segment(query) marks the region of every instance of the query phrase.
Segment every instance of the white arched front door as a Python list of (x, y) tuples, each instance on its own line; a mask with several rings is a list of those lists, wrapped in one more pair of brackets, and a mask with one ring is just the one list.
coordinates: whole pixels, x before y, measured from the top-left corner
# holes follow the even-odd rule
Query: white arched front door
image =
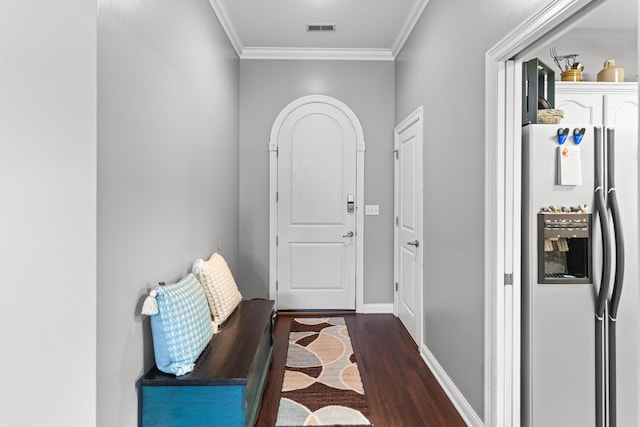
[(362, 192), (358, 187), (363, 162), (357, 160), (364, 150), (362, 128), (354, 113), (343, 103), (329, 96), (313, 95), (298, 99), (283, 109), (274, 122), (270, 140), (271, 162), (271, 208), (270, 277), (274, 283), (270, 291), (271, 297), (276, 299), (278, 309), (299, 310), (356, 309), (356, 302), (358, 275), (358, 259), (361, 266), (362, 214)]

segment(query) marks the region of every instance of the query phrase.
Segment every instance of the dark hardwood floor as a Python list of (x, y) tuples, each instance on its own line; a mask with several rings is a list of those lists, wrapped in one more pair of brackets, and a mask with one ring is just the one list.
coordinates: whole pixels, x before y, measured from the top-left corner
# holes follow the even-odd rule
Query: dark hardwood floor
[[(350, 314), (339, 313), (345, 318), (354, 350), (358, 356), (357, 360), (370, 410), (371, 421), (375, 427), (432, 427), (444, 426), (448, 427), (465, 426), (464, 422), (420, 356), (416, 346), (398, 319), (390, 314)], [(267, 384), (257, 425), (261, 427), (273, 427), (275, 424), (287, 350), (287, 341), (290, 322), (294, 315), (279, 313), (276, 323), (274, 334), (274, 357)], [(296, 317), (304, 316), (297, 312)]]

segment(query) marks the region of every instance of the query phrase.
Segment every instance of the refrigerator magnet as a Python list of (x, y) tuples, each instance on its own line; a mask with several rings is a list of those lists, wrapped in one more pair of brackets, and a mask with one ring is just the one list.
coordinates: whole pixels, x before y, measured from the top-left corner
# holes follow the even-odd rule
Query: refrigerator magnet
[(578, 145), (582, 142), (582, 140), (586, 131), (585, 128), (575, 128), (573, 132), (574, 142), (577, 146)]
[(562, 146), (565, 142), (567, 138), (569, 133), (569, 129), (567, 128), (559, 128), (557, 132), (558, 143)]

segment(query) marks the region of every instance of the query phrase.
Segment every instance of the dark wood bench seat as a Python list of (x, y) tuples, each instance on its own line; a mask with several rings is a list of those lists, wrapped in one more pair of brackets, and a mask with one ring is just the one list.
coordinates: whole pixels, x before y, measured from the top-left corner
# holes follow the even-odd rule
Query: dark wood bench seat
[(274, 307), (274, 302), (270, 300), (249, 300), (242, 302), (221, 327), (219, 333), (215, 334), (196, 362), (194, 370), (190, 373), (179, 377), (159, 371), (155, 366), (141, 378), (142, 427), (232, 426), (253, 426), (257, 418), (272, 358)]

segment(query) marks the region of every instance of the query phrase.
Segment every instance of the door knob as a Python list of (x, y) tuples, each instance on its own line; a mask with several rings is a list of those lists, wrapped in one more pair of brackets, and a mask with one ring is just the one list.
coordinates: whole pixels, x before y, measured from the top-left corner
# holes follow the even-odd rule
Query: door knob
[(412, 242), (407, 242), (408, 245), (413, 245), (411, 246), (419, 247), (420, 244), (418, 240), (416, 240)]
[(348, 232), (347, 234), (343, 235), (343, 238), (352, 237), (354, 236), (354, 232), (352, 231)]

